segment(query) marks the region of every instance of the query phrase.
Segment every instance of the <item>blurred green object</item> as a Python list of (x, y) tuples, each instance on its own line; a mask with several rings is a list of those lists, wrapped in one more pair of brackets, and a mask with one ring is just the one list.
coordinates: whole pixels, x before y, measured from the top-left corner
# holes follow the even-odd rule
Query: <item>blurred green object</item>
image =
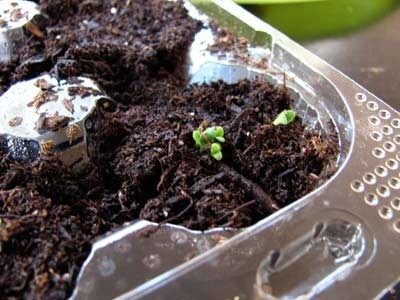
[(364, 26), (377, 20), (392, 10), (399, 2), (398, 0), (236, 0), (237, 3), (244, 4), (246, 8), (286, 34), (297, 40), (304, 40), (323, 37), (331, 35), (344, 33)]

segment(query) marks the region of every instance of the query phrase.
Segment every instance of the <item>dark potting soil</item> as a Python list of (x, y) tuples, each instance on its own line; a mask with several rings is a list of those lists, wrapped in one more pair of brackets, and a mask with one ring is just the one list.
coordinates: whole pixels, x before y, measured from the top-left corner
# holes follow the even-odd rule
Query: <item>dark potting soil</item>
[[(305, 129), (299, 117), (287, 126), (273, 126), (272, 121), (282, 110), (291, 108), (293, 103), (285, 89), (260, 80), (244, 80), (232, 85), (221, 82), (188, 86), (185, 74), (185, 59), (188, 48), (202, 24), (189, 18), (181, 2), (167, 2), (159, 0), (109, 1), (41, 0), (41, 8), (49, 18), (38, 20), (26, 45), (19, 49), (17, 59), (9, 65), (1, 65), (0, 88), (3, 92), (14, 82), (34, 77), (44, 72), (50, 72), (61, 78), (85, 76), (95, 79), (117, 104), (113, 111), (104, 110), (100, 105), (87, 128), (91, 165), (77, 173), (65, 168), (55, 154), (47, 153), (32, 163), (15, 163), (0, 149), (0, 270), (0, 297), (65, 299), (71, 294), (79, 270), (90, 251), (92, 241), (97, 237), (130, 221), (141, 218), (161, 223), (173, 223), (200, 230), (223, 226), (239, 228), (253, 224), (316, 188), (334, 173), (338, 143), (336, 135)], [(195, 148), (192, 132), (205, 122), (224, 127), (226, 141), (223, 145), (223, 159), (219, 162)]]

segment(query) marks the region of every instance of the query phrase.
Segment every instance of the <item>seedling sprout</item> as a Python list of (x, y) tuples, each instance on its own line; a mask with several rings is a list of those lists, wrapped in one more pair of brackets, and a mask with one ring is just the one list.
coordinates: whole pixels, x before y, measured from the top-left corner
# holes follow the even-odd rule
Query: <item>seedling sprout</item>
[(294, 120), (296, 116), (296, 112), (292, 110), (285, 110), (281, 112), (273, 122), (274, 127), (275, 126), (282, 125), (287, 125), (290, 123)]
[(222, 160), (223, 155), (222, 154), (222, 148), (221, 143), (225, 142), (224, 133), (224, 129), (220, 126), (209, 127), (204, 130), (203, 131), (200, 125), (200, 129), (194, 130), (192, 135), (196, 145), (202, 153), (204, 150), (209, 149), (211, 156), (218, 161)]

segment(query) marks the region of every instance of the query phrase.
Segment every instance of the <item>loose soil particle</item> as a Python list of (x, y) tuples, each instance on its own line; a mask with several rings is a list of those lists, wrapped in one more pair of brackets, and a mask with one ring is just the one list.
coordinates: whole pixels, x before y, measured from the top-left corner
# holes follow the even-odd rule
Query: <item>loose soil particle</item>
[[(0, 90), (4, 90), (12, 83), (48, 71), (74, 82), (76, 76), (87, 76), (94, 79), (117, 104), (111, 112), (100, 105), (86, 124), (91, 164), (79, 173), (66, 169), (52, 151), (52, 141), (41, 143), (43, 155), (31, 164), (12, 162), (0, 144), (0, 294), (0, 298), (39, 298), (64, 299), (71, 295), (79, 270), (89, 253), (93, 239), (139, 217), (161, 223), (169, 222), (200, 230), (223, 226), (240, 228), (251, 225), (314, 189), (334, 172), (338, 145), (336, 135), (306, 130), (299, 118), (287, 126), (271, 126), (273, 119), (283, 110), (294, 106), (284, 88), (277, 88), (262, 80), (246, 81), (230, 85), (221, 81), (208, 84), (187, 86), (185, 75), (185, 54), (201, 24), (189, 18), (181, 2), (168, 2), (159, 0), (109, 1), (41, 1), (41, 8), (50, 18), (45, 26), (39, 29), (46, 33), (44, 40), (34, 36), (18, 52), (18, 59), (8, 66), (0, 65)], [(224, 126), (226, 139), (222, 150), (224, 158), (220, 163), (195, 149), (191, 134), (205, 119), (212, 125)], [(64, 116), (42, 117), (39, 129), (56, 130), (65, 123)], [(70, 93), (82, 96), (95, 92), (76, 89)], [(37, 83), (45, 92), (51, 89), (44, 83)]]
[(70, 112), (73, 114), (74, 112), (74, 108), (73, 99), (65, 99), (65, 97), (62, 101), (63, 106)]
[(24, 16), (21, 11), (21, 8), (16, 8), (18, 9), (13, 9), (10, 14), (10, 20), (13, 22), (17, 22), (23, 18)]
[(38, 79), (35, 83), (34, 85), (37, 87), (38, 87), (43, 90), (52, 90), (54, 87), (55, 86), (44, 79)]
[(210, 52), (218, 55), (218, 57), (226, 60), (229, 55), (229, 61), (235, 63), (241, 63), (260, 69), (268, 69), (268, 61), (267, 57), (264, 57), (256, 59), (250, 55), (249, 50), (249, 42), (244, 38), (238, 37), (228, 30), (220, 27), (212, 20), (209, 25), (209, 26), (215, 38), (213, 42), (209, 44), (207, 48)]
[(39, 131), (37, 132), (44, 131), (48, 131), (48, 130), (52, 131), (56, 131), (68, 125), (68, 123), (74, 119), (67, 116), (59, 115), (57, 111), (54, 115), (50, 116), (45, 116), (39, 119), (36, 123), (35, 130)]
[(0, 19), (0, 28), (4, 28), (8, 26), (8, 22), (6, 20), (2, 19)]
[(12, 127), (16, 127), (20, 125), (21, 125), (22, 121), (23, 123), (23, 118), (18, 116), (17, 116), (13, 118), (9, 121), (9, 126)]
[(56, 93), (51, 91), (46, 90), (42, 90), (36, 94), (31, 102), (27, 103), (28, 108), (29, 107), (33, 107), (32, 106), (37, 110), (44, 104), (50, 101), (57, 101), (58, 99), (58, 97)]
[(82, 98), (85, 98), (91, 96), (96, 96), (100, 95), (100, 91), (96, 90), (92, 88), (87, 87), (80, 85), (76, 86), (73, 86), (68, 88), (68, 92), (69, 96), (78, 96)]
[(233, 53), (234, 57), (239, 58), (243, 60), (248, 58), (248, 41), (243, 38), (237, 38), (234, 34), (227, 30), (218, 26), (214, 21), (210, 21), (210, 27), (216, 37), (214, 42), (208, 46), (208, 50), (212, 53), (218, 53), (223, 56), (225, 53), (229, 52)]

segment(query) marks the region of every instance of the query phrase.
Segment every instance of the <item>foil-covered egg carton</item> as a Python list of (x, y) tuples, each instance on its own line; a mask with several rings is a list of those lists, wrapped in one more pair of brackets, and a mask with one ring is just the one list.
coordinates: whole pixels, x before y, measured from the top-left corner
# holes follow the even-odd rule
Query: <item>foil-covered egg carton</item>
[(37, 4), (31, 1), (24, 1), (2, 0), (0, 3), (0, 62), (10, 62), (14, 57), (16, 49), (23, 44), (27, 37), (25, 32), (28, 30), (39, 35), (42, 34), (35, 24), (35, 17), (41, 15)]
[(88, 136), (91, 130), (91, 122), (99, 105), (111, 107), (111, 100), (104, 95), (93, 80), (79, 76), (68, 82), (64, 80), (59, 81), (55, 77), (48, 75), (43, 75), (36, 78), (16, 83), (7, 90), (0, 98), (2, 109), (0, 116), (0, 148), (8, 153), (11, 160), (29, 162), (34, 160), (42, 154), (47, 155), (53, 152), (59, 155), (64, 164), (73, 168), (81, 168), (89, 163), (88, 146)]
[[(170, 225), (162, 225), (139, 221), (98, 241), (78, 278), (78, 283), (73, 299), (100, 299), (105, 298), (132, 299), (370, 299), (382, 297), (400, 278), (400, 263), (397, 258), (400, 253), (400, 176), (399, 172), (400, 154), (400, 114), (356, 83), (270, 26), (231, 2), (220, 0), (201, 1), (194, 0), (185, 2), (192, 15), (204, 21), (213, 20), (249, 41), (252, 49), (250, 56), (257, 62), (261, 56), (268, 59), (267, 68), (255, 67), (251, 60), (236, 61), (208, 54), (203, 44), (211, 43), (209, 33), (203, 31), (195, 42), (190, 55), (194, 62), (189, 69), (193, 83), (221, 79), (231, 82), (260, 75), (273, 82), (285, 83), (297, 100), (296, 109), (310, 127), (325, 130), (332, 123), (337, 130), (340, 142), (340, 155), (337, 162), (338, 170), (335, 176), (316, 190), (251, 227), (233, 232), (216, 231), (201, 233)], [(192, 253), (198, 243), (203, 246), (192, 259), (186, 261), (184, 253)], [(113, 246), (126, 242), (122, 249), (130, 249), (121, 254)]]

